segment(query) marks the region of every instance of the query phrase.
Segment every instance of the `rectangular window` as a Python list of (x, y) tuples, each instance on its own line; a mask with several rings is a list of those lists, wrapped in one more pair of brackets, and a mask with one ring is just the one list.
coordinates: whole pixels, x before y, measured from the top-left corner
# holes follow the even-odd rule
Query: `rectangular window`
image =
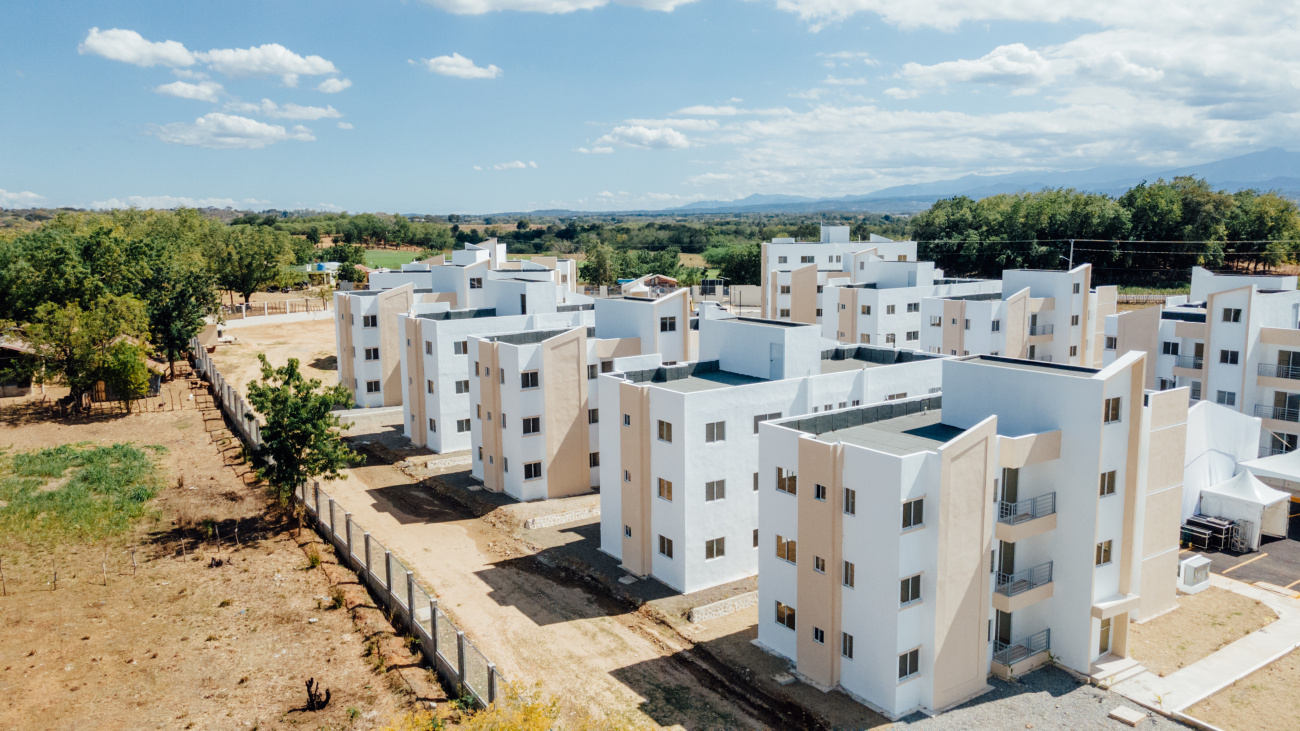
[(671, 559), (673, 556), (673, 544), (672, 540), (661, 535), (659, 537), (659, 554)]
[(1239, 351), (1221, 350), (1220, 353), (1220, 364), (1227, 364), (1236, 365), (1239, 361)]
[(428, 394), (432, 394), (435, 392), (434, 385), (434, 381), (430, 379), (426, 381), (426, 390)]
[(364, 348), (364, 357), (366, 361), (370, 361), (379, 360), (379, 348), (375, 347), (376, 348)]
[(1081, 285), (1077, 282), (1073, 284), (1073, 294), (1079, 294), (1080, 292)]
[(896, 305), (891, 304), (886, 306), (886, 314), (891, 315), (895, 314)]
[(786, 472), (783, 468), (777, 466), (776, 487), (777, 490), (793, 495), (797, 495), (797, 478), (795, 474)]
[(923, 498), (903, 502), (902, 529), (906, 530), (924, 525)]
[(778, 256), (778, 262), (779, 264), (783, 264), (787, 263), (787, 256)]
[(1217, 392), (1216, 403), (1228, 406), (1235, 406), (1236, 397), (1236, 393), (1220, 390)]
[(630, 470), (624, 470), (624, 482), (631, 482)]
[(764, 421), (780, 419), (782, 415), (780, 412), (757, 415), (754, 418), (754, 434), (759, 434), (759, 424)]
[(366, 382), (366, 387), (367, 393), (377, 393), (381, 392), (380, 380), (370, 380)]
[(469, 289), (481, 289), (483, 286), (483, 279), (480, 277), (473, 277), (469, 279)]
[(710, 443), (715, 442), (725, 441), (725, 421), (719, 421), (706, 424), (706, 442)]
[(432, 341), (425, 341), (425, 351), (426, 355), (432, 355)]
[(860, 342), (864, 344), (871, 344), (871, 338), (870, 334), (861, 334), (860, 337)]
[(598, 375), (598, 369), (597, 364), (588, 365), (587, 376), (589, 380), (596, 379)]
[(1078, 326), (1080, 321), (1080, 315), (1071, 315), (1071, 326)]
[(871, 305), (860, 305), (860, 311), (862, 315), (871, 315)]
[(920, 574), (905, 578), (900, 581), (900, 607), (905, 607), (920, 602), (921, 598), (921, 577)]
[(753, 491), (757, 492), (759, 488), (759, 473), (754, 471), (753, 476)]
[(935, 327), (941, 327), (942, 323), (942, 317), (938, 316), (931, 316), (930, 321), (930, 326)]
[(813, 627), (813, 641), (819, 644), (824, 644), (824, 632), (821, 628)]
[(964, 320), (964, 330), (970, 330), (970, 321), (968, 318)]
[(455, 393), (460, 394), (469, 393), (469, 380), (460, 380), (455, 382)]
[(1113, 495), (1116, 487), (1116, 471), (1112, 470), (1102, 474), (1100, 478), (1099, 496), (1103, 497)]
[(471, 419), (461, 419), (457, 421), (457, 432), (462, 433), (471, 431)]
[(792, 563), (796, 563), (797, 547), (795, 540), (787, 540), (778, 534), (776, 537), (776, 556), (780, 559)]
[(525, 463), (524, 468), (524, 479), (527, 480), (539, 479), (542, 475), (542, 464), (539, 460), (538, 462)]
[(1180, 344), (1177, 342), (1171, 342), (1167, 341), (1162, 343), (1162, 353), (1165, 355), (1172, 355), (1176, 356), (1179, 355), (1179, 348)]
[(599, 413), (598, 409), (588, 409), (588, 424), (595, 424), (599, 423)]
[(905, 334), (905, 341), (911, 342), (919, 340), (919, 331), (907, 331)]
[(1112, 540), (1107, 540), (1096, 544), (1095, 565), (1099, 567), (1111, 563), (1112, 557)]
[(787, 295), (791, 293), (791, 285), (781, 285), (779, 294)]
[(1105, 341), (1105, 350), (1117, 350), (1117, 337), (1111, 336), (1106, 336)]
[(816, 289), (816, 293), (818, 294), (822, 294), (824, 290), (824, 285), (817, 285)]
[(856, 490), (845, 488), (844, 491), (844, 495), (843, 512), (848, 515), (856, 515)]
[(823, 313), (823, 308), (816, 308), (815, 315), (817, 317), (822, 317)]
[(477, 459), (481, 462), (483, 458), (483, 449), (481, 446), (477, 448)]
[(363, 328), (372, 328), (377, 327), (377, 315), (363, 315)]
[(706, 482), (705, 501), (708, 502), (725, 499), (725, 480), (719, 480)]
[(658, 420), (658, 439), (670, 443), (672, 442), (672, 424), (662, 420)]
[(520, 388), (525, 390), (538, 388), (539, 380), (538, 371), (528, 371), (520, 374), (521, 378), (521, 384)]
[(475, 404), (475, 418), (482, 419), (482, 404)]
[(725, 557), (725, 537), (721, 537), (706, 541), (705, 552), (705, 559), (708, 560)]
[(793, 631), (796, 626), (796, 618), (795, 609), (777, 601), (776, 604), (776, 620), (777, 624), (784, 626)]
[(779, 317), (784, 318), (790, 318), (790, 309), (783, 308), (779, 310)]
[(658, 497), (671, 502), (673, 498), (672, 493), (672, 482), (668, 481), (663, 478), (657, 478), (657, 491)]
[(814, 484), (814, 499), (820, 501), (825, 501), (826, 499), (827, 488), (821, 484)]
[(430, 432), (437, 432), (436, 424), (436, 420), (431, 418), (428, 421), (428, 428)]
[[(480, 377), (480, 362), (475, 360), (474, 367), (474, 373), (475, 377)], [(490, 374), (490, 371), (487, 373)]]
[[(524, 436), (535, 435), (540, 433), (540, 416), (526, 417), (522, 419), (522, 432)], [(502, 428), (505, 428), (505, 415), (502, 413)]]
[(852, 660), (853, 656), (853, 650), (854, 640), (853, 636), (847, 633), (842, 633), (842, 638), (841, 653), (844, 658)]
[(1069, 353), (1070, 357), (1076, 357), (1078, 354), (1078, 345), (1071, 345), (1069, 349)]
[(800, 263), (814, 263), (814, 256), (808, 255), (804, 255), (800, 257)]
[(920, 308), (920, 303), (907, 303), (906, 310), (908, 313), (912, 313), (919, 312)]
[(819, 573), (825, 573), (825, 561), (823, 558), (815, 556), (814, 559), (814, 570)]
[(1104, 423), (1109, 424), (1121, 421), (1121, 397), (1113, 397), (1105, 400), (1104, 407)]
[(1228, 322), (1235, 323), (1240, 322), (1242, 310), (1237, 308), (1224, 308), (1222, 318), (1223, 322)]
[(895, 394), (891, 394), (886, 397), (886, 401), (889, 401), (905, 399), (907, 396), (907, 392), (903, 392)]
[(885, 335), (885, 342), (888, 344), (894, 344), (896, 341), (896, 334), (890, 333)]
[(632, 531), (630, 525), (625, 524), (624, 529), (624, 533), (625, 537), (632, 537)]
[(843, 573), (842, 582), (845, 587), (852, 588), (855, 586), (855, 565), (848, 561), (844, 561), (842, 569)]
[(676, 331), (676, 317), (673, 316), (660, 317), (660, 332), (672, 332)]
[(1000, 332), (1000, 320), (994, 319), (991, 324), (991, 332)]
[(911, 678), (919, 674), (919, 648), (899, 655), (898, 676), (900, 682)]
[(600, 463), (600, 452), (590, 452), (589, 455), (589, 467), (594, 468), (599, 467)]
[(453, 344), (453, 351), (455, 355), (466, 355), (468, 352), (468, 345), (467, 341), (455, 341)]
[(630, 427), (630, 414), (623, 414), (623, 426)]

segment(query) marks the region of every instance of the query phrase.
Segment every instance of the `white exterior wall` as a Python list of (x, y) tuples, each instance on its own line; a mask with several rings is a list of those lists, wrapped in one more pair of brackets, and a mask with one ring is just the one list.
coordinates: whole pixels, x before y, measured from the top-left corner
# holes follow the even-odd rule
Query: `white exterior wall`
[[(367, 348), (380, 349), (381, 329), (378, 325), (371, 327), (364, 327), (364, 315), (379, 315), (379, 300), (375, 295), (360, 296), (350, 292), (336, 292), (335, 296), (336, 352), (338, 361), (347, 358), (351, 360), (355, 379), (353, 383), (341, 384), (352, 389), (357, 408), (381, 407), (384, 403), (384, 395), (382, 391), (382, 352), (381, 359), (367, 361), (364, 356)], [(342, 322), (337, 301), (342, 297), (349, 297), (351, 307), (351, 319), (347, 322)], [(342, 328), (350, 329), (353, 346), (352, 352), (341, 353), (339, 345), (342, 341)], [(367, 381), (380, 381), (381, 390), (373, 393), (367, 393)]]

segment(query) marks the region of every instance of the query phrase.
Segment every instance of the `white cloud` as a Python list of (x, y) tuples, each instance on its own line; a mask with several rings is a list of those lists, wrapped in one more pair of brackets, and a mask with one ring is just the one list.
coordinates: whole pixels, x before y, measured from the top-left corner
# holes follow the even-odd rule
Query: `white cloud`
[(355, 128), (351, 123), (343, 122), (338, 122), (338, 128), (342, 130), (351, 130)]
[(574, 151), (585, 154), (610, 154), (614, 152), (613, 147), (607, 147), (597, 146), (592, 148), (582, 147), (576, 148)]
[(318, 55), (302, 56), (277, 43), (241, 49), (214, 49), (201, 56), (217, 72), (231, 77), (280, 76), (287, 86), (295, 86), (299, 76), (337, 74), (338, 70), (333, 63)]
[(337, 93), (349, 88), (352, 84), (350, 79), (327, 78), (317, 86), (317, 90), (324, 93)]
[(719, 121), (715, 119), (703, 119), (680, 118), (676, 119), (627, 119), (624, 124), (652, 129), (659, 129), (668, 128), (676, 130), (697, 131), (716, 130), (719, 126)]
[(886, 89), (884, 92), (886, 95), (896, 99), (912, 99), (920, 96), (920, 91), (913, 89), (905, 89), (898, 87), (892, 87)]
[(817, 56), (826, 60), (822, 64), (828, 68), (847, 67), (860, 63), (870, 66), (879, 66), (880, 62), (874, 58), (869, 53), (860, 51), (842, 51), (838, 52), (819, 52)]
[(279, 105), (269, 99), (263, 99), (260, 104), (241, 102), (234, 102), (226, 106), (226, 110), (244, 113), (253, 113), (277, 119), (306, 120), (317, 120), (325, 118), (338, 118), (344, 116), (331, 106), (321, 107), (300, 105), (293, 103)]
[[(584, 10), (590, 10), (608, 5), (611, 0), (425, 0), (428, 4), (450, 13), (466, 15), (474, 15), (502, 11), (528, 12), (550, 14), (561, 14)], [(649, 10), (669, 12), (694, 0), (616, 0), (616, 4)]]
[(898, 75), (920, 88), (945, 88), (952, 83), (982, 83), (1026, 87), (1042, 85), (1053, 79), (1052, 63), (1040, 53), (1020, 43), (998, 46), (980, 59), (964, 59), (928, 65), (906, 63)]
[(208, 102), (216, 102), (224, 91), (222, 85), (216, 82), (208, 81), (202, 81), (198, 83), (191, 83), (183, 81), (176, 81), (155, 87), (155, 92), (180, 98)]
[[(738, 107), (729, 104), (719, 106), (701, 105), (689, 106), (678, 110), (673, 114), (678, 115), (701, 116), (720, 116), (725, 117), (747, 115), (776, 115), (789, 113), (789, 109), (781, 108), (769, 108), (751, 109)], [(674, 120), (673, 124), (681, 127), (682, 120)]]
[(79, 54), (94, 54), (113, 60), (144, 67), (150, 67), (158, 65), (173, 67), (183, 67), (195, 64), (197, 60), (195, 54), (186, 49), (182, 43), (175, 41), (149, 42), (135, 31), (116, 28), (102, 31), (97, 27), (93, 27), (89, 32), (85, 40), (78, 46)]
[(283, 126), (270, 124), (235, 115), (213, 112), (196, 119), (194, 123), (177, 122), (159, 125), (151, 125), (146, 128), (147, 133), (169, 144), (228, 149), (258, 149), (281, 141), (311, 141), (316, 139), (308, 128), (298, 125), (288, 130)]
[(858, 86), (867, 84), (867, 79), (859, 77), (836, 77), (832, 75), (828, 75), (821, 83), (832, 86)]
[(646, 149), (680, 149), (689, 147), (690, 143), (687, 137), (680, 132), (670, 127), (654, 127), (635, 125), (618, 126), (597, 140), (597, 144), (606, 143)]
[(145, 209), (172, 209), (180, 207), (199, 208), (205, 207), (224, 208), (256, 208), (270, 205), (270, 201), (251, 198), (239, 199), (210, 197), (206, 198), (177, 197), (168, 195), (152, 196), (133, 195), (125, 198), (111, 198), (107, 200), (93, 202), (91, 208), (106, 209), (135, 207)]
[[(538, 167), (536, 163), (532, 161), (526, 163), (519, 160), (509, 162), (496, 164), (492, 166), (492, 170), (502, 170), (519, 169), (536, 168)], [(480, 169), (477, 165), (474, 169)]]
[(208, 74), (203, 72), (185, 68), (172, 68), (171, 73), (176, 77), (193, 81), (204, 80), (210, 78)]
[(421, 59), (420, 64), (424, 65), (430, 72), (441, 75), (465, 79), (494, 79), (502, 75), (502, 70), (495, 65), (490, 64), (486, 67), (476, 66), (472, 60), (455, 52), (449, 56), (440, 56), (429, 59)]
[(474, 170), (479, 171), (483, 170), (482, 166), (476, 165), (472, 167)]
[(0, 188), (0, 206), (22, 208), (37, 206), (40, 202), (44, 200), (44, 197), (31, 191), (15, 191), (11, 192)]

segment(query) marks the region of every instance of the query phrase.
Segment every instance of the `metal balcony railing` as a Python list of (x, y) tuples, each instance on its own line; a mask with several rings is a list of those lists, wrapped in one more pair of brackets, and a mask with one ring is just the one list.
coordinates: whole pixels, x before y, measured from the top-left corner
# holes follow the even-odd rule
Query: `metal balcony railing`
[(1300, 367), (1286, 366), (1260, 363), (1258, 367), (1258, 376), (1292, 379), (1300, 379)]
[(996, 586), (995, 591), (999, 594), (1010, 597), (1032, 590), (1051, 582), (1053, 565), (1050, 561), (1043, 564), (1010, 574), (998, 572), (996, 576)]
[(1255, 417), (1295, 422), (1300, 421), (1300, 410), (1257, 404), (1254, 411)]
[(999, 521), (1008, 524), (1016, 524), (1055, 513), (1055, 493), (1053, 492), (1041, 496), (1016, 502), (999, 502)]
[(1203, 357), (1191, 356), (1176, 356), (1176, 367), (1198, 370), (1203, 369)]
[(1030, 360), (1040, 362), (1052, 362), (1052, 355), (1036, 355), (1032, 357), (1031, 356)]
[(1201, 400), (1202, 396), (1202, 390), (1200, 382), (1194, 382), (1191, 384), (1190, 395), (1190, 399), (1193, 401)]
[(1292, 449), (1282, 448), (1260, 447), (1258, 457), (1261, 458), (1287, 453), (1294, 450)]
[(1029, 336), (1050, 335), (1054, 333), (1054, 325), (1050, 324), (1044, 325), (1034, 325), (1029, 327)]
[(1010, 643), (995, 642), (994, 653), (994, 661), (1006, 666), (1010, 666), (1014, 663), (1050, 649), (1050, 628), (1042, 631), (1023, 639)]

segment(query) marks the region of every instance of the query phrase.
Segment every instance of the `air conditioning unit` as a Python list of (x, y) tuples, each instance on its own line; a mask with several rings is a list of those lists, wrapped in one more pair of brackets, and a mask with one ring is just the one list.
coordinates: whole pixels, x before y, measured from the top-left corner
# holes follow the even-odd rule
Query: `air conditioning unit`
[(1195, 555), (1180, 562), (1178, 574), (1178, 588), (1182, 593), (1193, 594), (1202, 591), (1209, 587), (1209, 577), (1211, 561), (1203, 556)]

